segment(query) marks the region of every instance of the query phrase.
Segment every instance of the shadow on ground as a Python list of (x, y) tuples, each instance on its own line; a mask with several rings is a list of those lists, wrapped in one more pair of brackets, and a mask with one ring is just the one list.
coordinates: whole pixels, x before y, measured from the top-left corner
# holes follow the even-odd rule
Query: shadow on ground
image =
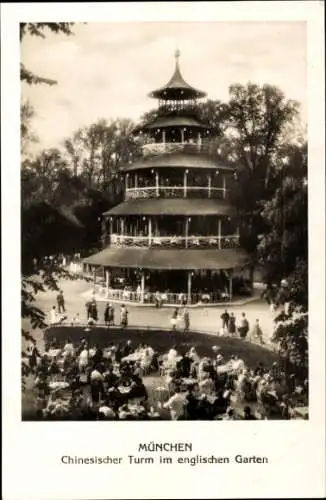
[(227, 359), (232, 355), (237, 355), (243, 359), (250, 368), (256, 367), (257, 363), (261, 362), (268, 367), (277, 359), (277, 354), (262, 346), (235, 338), (212, 336), (214, 335), (195, 332), (184, 333), (179, 331), (173, 332), (168, 330), (164, 331), (161, 329), (137, 329), (133, 327), (122, 329), (118, 327), (109, 328), (103, 327), (90, 327), (90, 332), (85, 332), (85, 327), (77, 326), (59, 326), (48, 328), (44, 335), (45, 345), (55, 338), (58, 344), (63, 347), (69, 337), (73, 343), (79, 342), (81, 338), (88, 338), (91, 347), (97, 344), (102, 348), (107, 347), (112, 343), (124, 343), (130, 339), (136, 347), (140, 343), (150, 345), (161, 354), (165, 353), (174, 345), (180, 353), (184, 353), (194, 346), (200, 356), (213, 356), (212, 347), (217, 345), (220, 349), (219, 353)]

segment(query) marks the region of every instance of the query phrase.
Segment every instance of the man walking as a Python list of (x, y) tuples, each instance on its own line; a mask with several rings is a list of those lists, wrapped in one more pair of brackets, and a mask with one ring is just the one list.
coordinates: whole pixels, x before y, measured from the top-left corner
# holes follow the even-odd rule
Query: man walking
[(227, 332), (228, 328), (228, 327), (230, 316), (227, 310), (226, 309), (222, 315), (221, 314), (222, 324), (222, 332), (225, 333)]
[(59, 315), (61, 313), (65, 313), (65, 302), (63, 292), (64, 291), (60, 290), (58, 295), (57, 296), (57, 303)]
[(240, 338), (245, 340), (249, 331), (249, 323), (246, 317), (245, 313), (242, 313), (242, 316), (240, 320), (240, 325), (238, 329), (240, 337)]

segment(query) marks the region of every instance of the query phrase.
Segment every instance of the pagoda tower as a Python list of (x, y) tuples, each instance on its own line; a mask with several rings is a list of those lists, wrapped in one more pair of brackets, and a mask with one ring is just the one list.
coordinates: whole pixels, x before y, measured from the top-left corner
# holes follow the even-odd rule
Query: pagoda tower
[(198, 101), (205, 97), (206, 93), (192, 87), (184, 80), (179, 67), (180, 51), (175, 52), (175, 72), (166, 85), (148, 94), (159, 102), (155, 117), (134, 131), (140, 143), (140, 154), (134, 161), (123, 166), (121, 171), (124, 182), (124, 201), (104, 214), (105, 248), (100, 252), (85, 259), (84, 264), (92, 266), (95, 271), (100, 267), (104, 272), (103, 292), (107, 299), (146, 304), (155, 303), (159, 294), (164, 304), (184, 304), (195, 305), (203, 303), (214, 304), (231, 300), (240, 294), (244, 287), (248, 259), (246, 254), (240, 247), (240, 239), (236, 213), (229, 201), (230, 192), (235, 181), (235, 169), (217, 159), (216, 146), (210, 127), (200, 119)]

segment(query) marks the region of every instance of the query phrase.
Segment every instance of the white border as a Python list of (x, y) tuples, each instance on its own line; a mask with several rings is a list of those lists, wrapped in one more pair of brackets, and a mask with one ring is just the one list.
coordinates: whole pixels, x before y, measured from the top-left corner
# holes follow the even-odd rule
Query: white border
[[(3, 364), (3, 499), (8, 500), (154, 498), (321, 497), (325, 495), (325, 313), (325, 200), (324, 83), (323, 2), (191, 2), (165, 3), (95, 4), (3, 4), (1, 17), (2, 161), (3, 326), (2, 360)], [(308, 120), (309, 148), (309, 206), (310, 376), (310, 421), (304, 422), (212, 423), (120, 423), (21, 423), (20, 398), (20, 210), (19, 170), (20, 166), (19, 123), (19, 21), (38, 21), (43, 19), (49, 21), (221, 21), (306, 21), (308, 29), (308, 80), (309, 102)], [(194, 454), (228, 456), (240, 453), (251, 455), (268, 455), (270, 465), (158, 466), (62, 466), (59, 461), (62, 454), (85, 456), (135, 454), (140, 440), (176, 442), (193, 441)]]

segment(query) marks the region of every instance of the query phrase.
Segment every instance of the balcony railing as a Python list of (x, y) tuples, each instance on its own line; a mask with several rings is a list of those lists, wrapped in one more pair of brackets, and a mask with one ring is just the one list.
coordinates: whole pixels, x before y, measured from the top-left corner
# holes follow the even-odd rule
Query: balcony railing
[[(168, 292), (159, 294), (159, 299), (162, 305), (173, 305), (180, 306), (186, 303), (194, 305), (199, 304), (216, 304), (227, 301), (232, 299), (227, 289), (222, 289), (224, 290), (208, 293), (209, 292), (187, 294), (182, 292), (178, 293), (172, 293)], [(133, 290), (120, 289), (112, 288), (106, 289), (104, 282), (102, 286), (97, 286), (95, 291), (98, 298), (103, 298), (111, 300), (149, 304), (156, 304), (158, 300), (158, 294), (149, 291), (145, 291), (144, 296)]]
[(217, 153), (217, 143), (214, 141), (207, 141), (203, 140), (198, 142), (173, 142), (151, 143), (146, 144), (142, 146), (142, 153), (144, 157), (153, 156), (164, 154), (182, 153), (193, 154), (206, 154), (211, 155)]
[(110, 245), (114, 247), (131, 247), (142, 248), (146, 247), (159, 248), (198, 248), (196, 249), (206, 248), (227, 249), (240, 247), (239, 234), (234, 235), (218, 236), (152, 236), (135, 236), (121, 235), (114, 233), (111, 236)]
[(127, 188), (125, 192), (125, 200), (134, 199), (164, 198), (209, 198), (222, 200), (227, 198), (228, 190), (223, 188), (191, 186), (184, 187), (176, 186), (160, 186), (156, 187), (150, 186), (152, 187), (147, 187)]

